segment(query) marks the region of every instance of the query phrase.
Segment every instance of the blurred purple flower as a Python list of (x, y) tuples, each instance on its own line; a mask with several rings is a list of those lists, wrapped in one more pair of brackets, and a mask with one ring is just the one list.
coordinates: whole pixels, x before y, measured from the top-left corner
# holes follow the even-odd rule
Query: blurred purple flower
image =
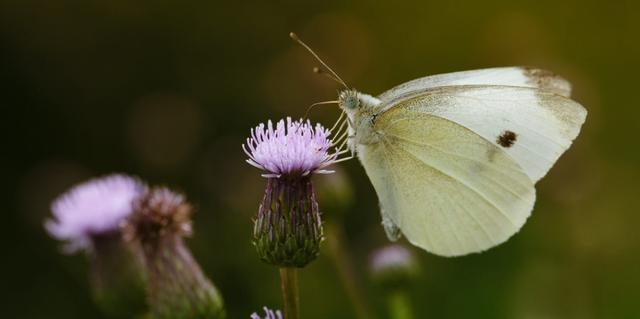
[(320, 124), (313, 127), (309, 121), (303, 122), (303, 120), (293, 121), (289, 117), (285, 120), (280, 120), (274, 129), (272, 122), (268, 121), (266, 126), (261, 123), (256, 128), (251, 130), (251, 134), (243, 148), (248, 157), (247, 162), (260, 169), (269, 172), (263, 177), (279, 177), (283, 175), (293, 175), (306, 176), (312, 173), (327, 174), (333, 171), (322, 170), (336, 161), (338, 153), (329, 154), (329, 149), (332, 145), (332, 141), (328, 137), (331, 132)]
[(396, 244), (391, 244), (376, 251), (371, 258), (371, 268), (373, 272), (378, 272), (393, 268), (400, 268), (412, 265), (414, 263), (414, 259), (409, 250), (403, 246)]
[(136, 178), (120, 174), (114, 174), (103, 177), (93, 179), (77, 185), (53, 201), (51, 208), (54, 218), (46, 221), (45, 227), (51, 236), (68, 243), (64, 250), (70, 253), (82, 249), (91, 248), (91, 237), (119, 231), (119, 224), (133, 212), (133, 201), (146, 191), (146, 185)]
[(391, 244), (377, 250), (372, 254), (370, 265), (373, 278), (375, 282), (391, 290), (402, 288), (406, 288), (418, 274), (419, 270), (417, 262), (409, 250), (404, 246), (397, 244)]
[(253, 313), (251, 316), (251, 319), (281, 319), (283, 318), (281, 313), (280, 310), (276, 310), (274, 313), (274, 311), (267, 308), (268, 307), (263, 307), (264, 310), (266, 315), (264, 318), (260, 317), (257, 313)]

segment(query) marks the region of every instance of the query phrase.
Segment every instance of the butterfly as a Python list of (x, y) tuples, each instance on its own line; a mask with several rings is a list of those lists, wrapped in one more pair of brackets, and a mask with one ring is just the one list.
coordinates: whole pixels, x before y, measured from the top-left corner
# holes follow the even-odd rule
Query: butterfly
[(403, 83), (375, 97), (350, 88), (305, 44), (292, 33), (291, 37), (308, 49), (329, 72), (330, 76), (345, 86), (336, 101), (343, 113), (339, 121), (347, 122), (346, 144), (363, 166), (378, 196), (384, 228), (389, 239), (394, 241), (404, 235), (410, 243), (436, 255), (459, 256), (486, 250), (504, 242), (520, 230), (532, 212), (536, 198), (535, 183), (545, 175), (578, 135), (587, 115), (585, 108), (570, 98), (571, 86), (566, 80), (548, 71), (525, 67), (507, 67), (473, 70), (429, 76)]

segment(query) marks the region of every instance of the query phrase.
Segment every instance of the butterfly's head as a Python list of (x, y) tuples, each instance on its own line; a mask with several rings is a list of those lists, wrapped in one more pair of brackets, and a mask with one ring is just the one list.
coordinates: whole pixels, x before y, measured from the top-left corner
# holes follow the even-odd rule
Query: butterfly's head
[(338, 99), (339, 107), (345, 111), (349, 112), (358, 109), (360, 105), (359, 93), (357, 91), (350, 89), (346, 89), (341, 91)]
[(351, 114), (365, 112), (370, 112), (376, 108), (381, 102), (380, 100), (370, 95), (359, 92), (353, 89), (346, 89), (341, 91), (339, 95), (338, 102), (340, 108), (348, 114)]

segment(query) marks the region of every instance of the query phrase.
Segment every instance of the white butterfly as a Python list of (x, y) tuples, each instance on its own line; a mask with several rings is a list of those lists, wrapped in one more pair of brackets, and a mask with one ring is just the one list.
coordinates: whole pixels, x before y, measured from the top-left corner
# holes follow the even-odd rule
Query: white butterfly
[[(521, 228), (531, 213), (536, 197), (534, 184), (544, 176), (579, 133), (588, 113), (581, 105), (570, 99), (570, 83), (548, 71), (522, 67), (504, 67), (452, 73), (425, 77), (401, 84), (376, 97), (347, 88), (339, 94), (338, 104), (346, 115), (348, 126), (348, 145), (360, 160), (378, 195), (384, 227), (389, 238), (396, 241), (402, 233), (413, 244), (437, 255), (456, 256), (483, 251), (504, 242)], [(343, 82), (333, 71), (320, 61), (338, 81)]]

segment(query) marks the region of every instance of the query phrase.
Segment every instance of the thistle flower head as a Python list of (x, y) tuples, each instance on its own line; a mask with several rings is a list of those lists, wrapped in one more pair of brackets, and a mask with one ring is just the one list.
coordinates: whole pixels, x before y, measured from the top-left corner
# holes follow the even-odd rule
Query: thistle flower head
[(268, 307), (263, 307), (263, 309), (265, 312), (265, 316), (264, 318), (259, 316), (256, 312), (251, 315), (251, 319), (283, 319), (282, 314), (280, 310), (276, 310), (274, 313), (274, 311), (267, 308)]
[(281, 267), (303, 267), (316, 258), (319, 252), (320, 243), (323, 239), (320, 213), (314, 189), (310, 178), (313, 173), (332, 173), (323, 168), (336, 162), (339, 151), (330, 154), (328, 150), (334, 143), (328, 138), (330, 131), (318, 124), (314, 128), (310, 122), (295, 121), (289, 118), (278, 122), (274, 127), (270, 120), (265, 127), (264, 123), (251, 130), (251, 134), (243, 148), (248, 157), (248, 163), (267, 172), (261, 176), (267, 177), (267, 186), (254, 223), (253, 242), (262, 261)]
[(116, 174), (93, 179), (75, 186), (59, 197), (50, 206), (55, 219), (46, 220), (45, 227), (52, 237), (68, 242), (67, 251), (71, 252), (84, 248), (89, 248), (91, 244), (91, 237), (118, 231), (120, 223), (133, 212), (133, 201), (146, 190), (145, 184), (135, 178), (119, 174)]
[(306, 176), (313, 173), (325, 174), (333, 172), (323, 169), (336, 161), (337, 153), (328, 153), (333, 142), (328, 138), (331, 132), (318, 123), (314, 128), (310, 122), (301, 120), (294, 121), (289, 117), (285, 120), (280, 120), (274, 128), (272, 121), (268, 121), (266, 126), (261, 123), (256, 128), (251, 130), (251, 134), (243, 148), (248, 157), (247, 162), (252, 165), (269, 173), (262, 175), (266, 177), (297, 176)]

